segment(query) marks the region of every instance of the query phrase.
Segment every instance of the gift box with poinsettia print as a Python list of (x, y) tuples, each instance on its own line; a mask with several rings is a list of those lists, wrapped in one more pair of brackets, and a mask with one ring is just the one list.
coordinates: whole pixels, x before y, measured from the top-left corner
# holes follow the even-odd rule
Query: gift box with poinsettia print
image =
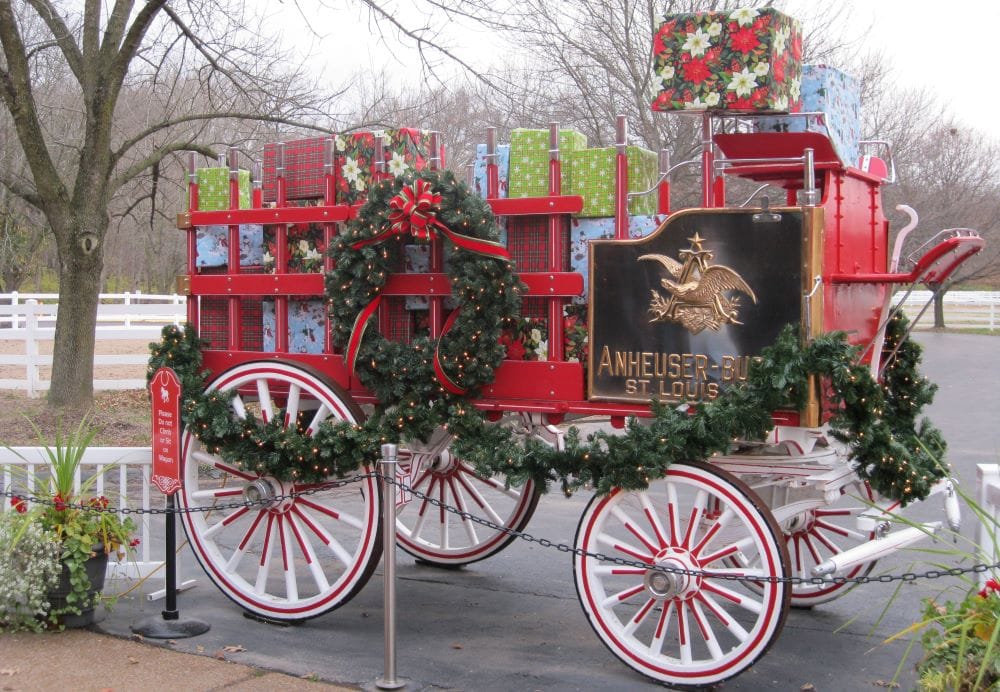
[[(545, 196), (549, 195), (549, 142), (550, 134), (548, 129), (519, 129), (511, 131), (508, 197), (512, 198)], [(575, 151), (585, 148), (587, 144), (586, 135), (572, 130), (560, 130), (558, 137), (560, 156), (563, 162), (561, 173), (561, 190), (565, 195), (568, 172), (564, 157)]]
[[(289, 224), (287, 232), (287, 273), (313, 273), (323, 271), (323, 261), (326, 248), (323, 225), (314, 223)], [(276, 269), (276, 255), (277, 247), (276, 228), (270, 225), (264, 228), (265, 249), (262, 259), (263, 265), (268, 272), (274, 273)]]
[[(325, 344), (325, 334), (326, 316), (324, 300), (301, 297), (288, 299), (288, 345), (290, 353), (318, 354), (323, 352)], [(276, 348), (276, 309), (274, 300), (264, 300), (262, 307), (263, 339), (263, 352), (273, 352)]]
[[(594, 239), (615, 239), (615, 218), (581, 218), (572, 220), (571, 228), (570, 259), (571, 271), (579, 273), (583, 276), (584, 287), (582, 295), (573, 299), (573, 303), (582, 304), (588, 300), (589, 270), (589, 244)], [(666, 217), (656, 215), (629, 216), (629, 239), (644, 238), (657, 229)]]
[(667, 16), (653, 38), (654, 76), (660, 88), (651, 108), (657, 111), (684, 110), (721, 110), (741, 112), (795, 112), (799, 111), (802, 45), (801, 29), (798, 21), (771, 8), (739, 8), (728, 12), (686, 13)]
[(845, 166), (856, 166), (859, 158), (861, 134), (860, 85), (857, 79), (837, 69), (823, 65), (804, 65), (802, 71), (801, 94), (802, 112), (807, 113), (822, 113), (818, 116), (770, 116), (757, 119), (758, 128), (762, 131), (781, 132), (817, 132), (828, 135), (836, 153)]
[[(496, 146), (495, 152), (498, 176), (498, 185), (497, 198), (504, 198), (508, 197), (510, 157), (510, 144), (501, 144)], [(486, 198), (487, 194), (487, 144), (478, 144), (473, 169), (473, 191), (481, 197)]]
[(365, 202), (375, 171), (375, 138), (377, 134), (382, 134), (383, 144), (384, 171), (389, 175), (398, 177), (410, 172), (422, 170), (428, 166), (432, 156), (430, 131), (408, 128), (400, 128), (374, 132), (361, 132), (339, 135), (335, 138), (336, 146), (335, 168), (336, 182), (336, 200), (338, 204), (359, 204)]
[(548, 356), (548, 320), (544, 317), (526, 317), (522, 316), (513, 319), (512, 324), (501, 332), (500, 342), (506, 347), (507, 352), (505, 358), (512, 360), (529, 360), (533, 361), (546, 360)]
[[(229, 226), (213, 225), (196, 228), (196, 266), (200, 268), (205, 267), (219, 267), (228, 265)], [(240, 256), (240, 266), (246, 266), (261, 265), (263, 261), (263, 226), (256, 224), (241, 224), (239, 228)]]
[[(564, 193), (583, 196), (583, 209), (575, 216), (582, 218), (615, 216), (615, 179), (617, 152), (616, 147), (585, 149), (567, 154), (566, 161), (569, 171), (568, 185)], [(658, 174), (658, 158), (655, 152), (629, 145), (626, 149), (628, 168), (628, 192), (644, 192), (654, 187)], [(655, 193), (629, 198), (628, 213), (634, 215), (652, 214), (656, 212), (657, 198)]]
[[(291, 200), (313, 199), (322, 198), (325, 192), (324, 153), (329, 137), (317, 137), (284, 142), (284, 172), (286, 199)], [(264, 202), (275, 202), (277, 193), (277, 144), (269, 143), (264, 148), (262, 166), (262, 198)]]
[[(230, 209), (230, 198), (229, 169), (225, 167), (197, 168), (196, 177), (198, 188), (198, 211), (214, 211)], [(251, 184), (249, 171), (241, 169), (238, 173), (238, 208), (242, 209), (251, 208)]]

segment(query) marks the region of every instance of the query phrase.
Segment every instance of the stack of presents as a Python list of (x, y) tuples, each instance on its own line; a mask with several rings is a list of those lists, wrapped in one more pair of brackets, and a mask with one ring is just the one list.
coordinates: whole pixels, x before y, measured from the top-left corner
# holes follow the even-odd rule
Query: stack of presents
[[(754, 119), (759, 132), (817, 131), (828, 134), (843, 165), (857, 166), (860, 135), (859, 87), (854, 79), (828, 66), (801, 66), (801, 31), (796, 21), (770, 8), (672, 15), (664, 21), (654, 39), (654, 74), (660, 90), (652, 106), (655, 111), (706, 110), (765, 115)], [(588, 245), (591, 240), (614, 237), (616, 147), (588, 148), (584, 134), (564, 129), (559, 134), (562, 195), (580, 195), (584, 202), (581, 212), (561, 218), (563, 255), (556, 264), (563, 271), (581, 272), (585, 282), (584, 294), (568, 302), (564, 309), (567, 360), (584, 360)], [(549, 195), (549, 130), (514, 129), (509, 143), (496, 146), (500, 198), (539, 197)], [(334, 137), (335, 204), (362, 204), (375, 173), (375, 132), (361, 132)], [(284, 158), (287, 205), (322, 204), (324, 193), (324, 138), (286, 142)], [(520, 272), (549, 271), (548, 215), (500, 217), (501, 236)], [(289, 298), (289, 344), (291, 352), (321, 353), (328, 337), (323, 301), (313, 297)], [(431, 159), (430, 132), (405, 128), (384, 131), (384, 171), (397, 176), (426, 167)], [(546, 359), (548, 302), (539, 298), (524, 300), (521, 323), (505, 336), (510, 358)], [(325, 247), (322, 225), (306, 225), (289, 229), (287, 254), (289, 272), (322, 272)], [(248, 225), (240, 227), (240, 260), (244, 271), (274, 272), (275, 236), (268, 227)], [(274, 351), (275, 310), (273, 300), (248, 301), (243, 311), (244, 349)], [(408, 340), (426, 324), (427, 301), (423, 297), (387, 300), (390, 319), (379, 319), (389, 338)], [(204, 226), (197, 231), (197, 268), (201, 271), (226, 271), (228, 228)], [(629, 193), (644, 192), (654, 187), (659, 176), (656, 153), (631, 145), (627, 148)], [(227, 169), (198, 170), (200, 210), (229, 209)], [(630, 238), (644, 237), (660, 226), (656, 194), (630, 196), (628, 206)], [(264, 152), (262, 195), (265, 205), (276, 201), (276, 145), (269, 145)], [(427, 245), (404, 245), (399, 271), (426, 272), (430, 270)], [(226, 315), (224, 299), (203, 299), (202, 336), (215, 343), (211, 314)], [(472, 184), (474, 191), (486, 197), (486, 145), (480, 144), (475, 157)], [(240, 177), (240, 207), (250, 206), (250, 180)], [(218, 339), (224, 344), (225, 324), (219, 324)]]

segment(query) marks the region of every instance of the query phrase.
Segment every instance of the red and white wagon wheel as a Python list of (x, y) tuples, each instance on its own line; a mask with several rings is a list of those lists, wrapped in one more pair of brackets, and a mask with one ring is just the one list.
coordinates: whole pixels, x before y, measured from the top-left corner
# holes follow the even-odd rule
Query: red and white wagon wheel
[[(508, 486), (502, 477), (485, 477), (479, 474), (466, 462), (456, 457), (447, 449), (424, 462), (412, 482), (411, 488), (445, 505), (454, 507), (503, 527), (517, 531), (523, 530), (534, 513), (540, 494), (532, 480), (520, 486)], [(417, 559), (439, 566), (458, 566), (482, 560), (499, 552), (516, 538), (511, 534), (473, 521), (433, 504), (426, 498), (414, 497), (409, 503), (399, 509), (397, 515), (397, 544)]]
[[(314, 617), (343, 605), (368, 581), (381, 555), (380, 492), (376, 479), (369, 477), (348, 485), (250, 507), (183, 514), (184, 527), (195, 554), (207, 574), (226, 595), (253, 614), (273, 620), (294, 621)], [(237, 390), (233, 405), (235, 414), (266, 420), (283, 420), (286, 426), (297, 422), (312, 430), (325, 420), (358, 421), (362, 413), (339, 388), (300, 366), (269, 361), (245, 363), (224, 373), (210, 383), (209, 390)], [(205, 450), (194, 436), (186, 433), (183, 443), (183, 488), (178, 495), (181, 508), (200, 507), (241, 501), (245, 497), (280, 497), (311, 489), (310, 485), (287, 482), (241, 470)]]
[[(762, 656), (780, 633), (789, 608), (792, 586), (783, 582), (759, 582), (760, 588), (729, 577), (784, 576), (789, 573), (789, 557), (781, 530), (761, 500), (746, 485), (727, 472), (699, 462), (672, 465), (663, 478), (653, 481), (647, 491), (617, 491), (592, 499), (579, 523), (575, 546), (585, 552), (574, 557), (575, 584), (583, 609), (596, 633), (614, 654), (633, 669), (665, 683), (683, 686), (710, 686), (741, 673)], [(695, 573), (704, 571), (716, 576), (664, 572), (652, 565)], [(729, 560), (736, 555), (742, 563), (760, 567), (734, 567)], [(618, 559), (642, 563), (648, 567), (620, 565)]]

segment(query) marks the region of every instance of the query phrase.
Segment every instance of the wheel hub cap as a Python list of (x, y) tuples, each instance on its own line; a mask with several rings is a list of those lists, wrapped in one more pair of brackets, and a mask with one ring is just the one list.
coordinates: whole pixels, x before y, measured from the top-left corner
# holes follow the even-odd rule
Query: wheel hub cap
[(278, 513), (282, 513), (288, 510), (293, 503), (293, 499), (285, 496), (290, 494), (292, 488), (287, 488), (282, 482), (270, 477), (261, 477), (248, 483), (243, 490), (244, 501), (256, 508), (265, 509)]
[(646, 589), (652, 597), (661, 600), (677, 598), (685, 598), (699, 589), (701, 577), (683, 572), (696, 572), (699, 568), (688, 553), (675, 548), (668, 548), (658, 554), (655, 560), (655, 566), (679, 571), (665, 571), (657, 569), (650, 569), (646, 571), (643, 580)]

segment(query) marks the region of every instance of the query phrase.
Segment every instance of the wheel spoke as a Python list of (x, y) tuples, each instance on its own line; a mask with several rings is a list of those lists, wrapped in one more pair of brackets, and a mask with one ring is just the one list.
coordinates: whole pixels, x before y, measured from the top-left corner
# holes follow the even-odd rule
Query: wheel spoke
[(505, 521), (493, 507), (482, 495), (475, 487), (470, 484), (464, 476), (459, 476), (459, 480), (463, 487), (465, 487), (475, 502), (491, 521), (497, 524), (504, 525)]
[(265, 593), (268, 575), (270, 569), (272, 550), (272, 536), (274, 521), (274, 514), (269, 514), (267, 518), (263, 546), (256, 579), (254, 586), (254, 593), (260, 595)]
[(645, 553), (638, 548), (609, 534), (601, 533), (597, 538), (599, 543), (647, 564), (652, 562), (652, 557), (649, 553)]
[(292, 553), (292, 542), (289, 533), (289, 526), (287, 522), (280, 515), (277, 519), (280, 531), (280, 545), (286, 593), (287, 598), (293, 601), (298, 600), (298, 586), (294, 566), (294, 557)]
[[(727, 587), (723, 586), (716, 580), (706, 578), (703, 582), (703, 589), (710, 592), (717, 594), (743, 609), (755, 614), (760, 614), (762, 611), (762, 602), (751, 598), (749, 593), (739, 593)], [(765, 576), (764, 575), (749, 575), (747, 576)]]
[(611, 607), (625, 601), (639, 593), (643, 593), (645, 589), (644, 584), (642, 582), (610, 595), (601, 603), (605, 607)]
[(306, 432), (306, 436), (313, 436), (323, 422), (330, 417), (331, 411), (325, 404), (319, 407), (307, 427)]
[(230, 514), (223, 517), (207, 528), (203, 534), (205, 537), (210, 538), (242, 517), (252, 511), (247, 507), (242, 507), (236, 509)]
[(629, 621), (623, 631), (630, 636), (636, 629), (642, 625), (653, 608), (658, 601), (654, 598), (648, 598), (646, 602)]
[(644, 515), (652, 528), (656, 537), (658, 548), (662, 548), (668, 545), (668, 541), (665, 535), (665, 532), (659, 517), (656, 512), (646, 492), (640, 492), (638, 496)]
[(690, 602), (689, 608), (694, 620), (698, 627), (703, 640), (709, 651), (710, 657), (716, 661), (720, 660), (724, 655), (710, 623), (702, 609), (700, 601), (695, 599)]
[(682, 665), (690, 665), (692, 662), (692, 656), (690, 635), (688, 618), (686, 616), (686, 609), (683, 601), (677, 602), (676, 611), (678, 627), (679, 651)]
[(260, 378), (256, 380), (256, 385), (258, 396), (258, 402), (260, 406), (263, 422), (267, 423), (274, 419), (274, 411), (273, 404), (268, 383), (265, 378)]
[[(457, 486), (453, 478), (448, 478), (448, 484), (455, 501), (455, 506), (464, 513), (469, 513), (466, 501), (460, 487)], [(467, 538), (470, 544), (477, 544), (479, 541), (473, 522), (465, 516), (457, 515), (466, 533)]]
[(656, 554), (660, 547), (654, 540), (641, 530), (626, 512), (620, 506), (613, 508), (613, 514), (621, 523), (623, 527), (627, 530), (643, 544), (648, 551), (650, 555)]
[(303, 509), (296, 507), (293, 510), (305, 524), (327, 547), (330, 551), (340, 562), (349, 567), (352, 562), (351, 556), (334, 536), (317, 522), (316, 519)]
[(284, 420), (284, 428), (290, 428), (295, 426), (298, 418), (301, 392), (301, 386), (294, 384), (290, 386), (286, 402)]

